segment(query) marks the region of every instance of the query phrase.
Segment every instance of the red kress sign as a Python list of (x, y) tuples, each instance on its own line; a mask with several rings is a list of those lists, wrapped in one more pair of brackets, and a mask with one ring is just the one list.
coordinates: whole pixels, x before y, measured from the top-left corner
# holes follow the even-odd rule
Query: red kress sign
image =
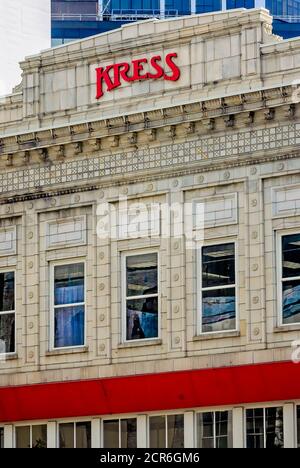
[[(170, 81), (177, 81), (180, 77), (180, 70), (173, 60), (177, 57), (177, 53), (169, 53), (165, 58), (165, 64), (162, 60), (162, 57), (158, 55), (153, 57), (149, 60), (145, 58), (134, 60), (130, 64), (126, 62), (110, 65), (105, 68), (101, 67), (96, 69), (97, 83), (97, 92), (96, 99), (100, 99), (104, 94), (104, 85), (106, 85), (106, 91), (111, 91), (121, 86), (123, 82), (130, 82), (154, 79), (152, 80), (162, 79)], [(146, 72), (145, 69), (146, 67), (151, 70)]]

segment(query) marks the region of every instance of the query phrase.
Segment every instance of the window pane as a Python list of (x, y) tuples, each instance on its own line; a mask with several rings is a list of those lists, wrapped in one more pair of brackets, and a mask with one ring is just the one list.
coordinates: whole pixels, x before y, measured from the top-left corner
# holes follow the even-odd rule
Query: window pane
[(17, 427), (16, 430), (16, 448), (30, 448), (30, 426), (25, 426), (21, 427)]
[(135, 340), (147, 338), (154, 338), (158, 337), (158, 297), (152, 298), (127, 300), (127, 325), (126, 329), (127, 331), (126, 336), (127, 340)]
[(36, 448), (40, 449), (43, 448), (47, 448), (47, 425), (36, 425), (32, 426), (32, 448)]
[(198, 447), (205, 449), (214, 449), (214, 415), (211, 411), (207, 413), (202, 413), (198, 415)]
[(0, 427), (0, 449), (3, 448), (4, 448), (4, 428)]
[(14, 299), (15, 297), (15, 286), (14, 284), (15, 280), (14, 276), (14, 272), (11, 272), (7, 273), (1, 273), (0, 276), (0, 312), (7, 311), (11, 311), (15, 309)]
[(283, 283), (283, 323), (286, 324), (300, 323), (300, 279), (295, 281), (288, 281)]
[(137, 448), (137, 420), (135, 419), (127, 419), (121, 421), (121, 448)]
[(283, 278), (295, 277), (300, 276), (300, 233), (295, 235), (285, 236), (282, 239), (282, 254), (283, 270), (282, 275), (283, 273)]
[(264, 409), (250, 409), (246, 411), (247, 425), (247, 449), (264, 449)]
[(76, 448), (85, 448), (83, 449), (91, 448), (91, 423), (89, 422), (78, 422), (80, 423), (76, 423)]
[(84, 265), (82, 262), (81, 264), (77, 264), (56, 266), (54, 270), (54, 278), (55, 300), (55, 305), (59, 305), (80, 303), (84, 302)]
[(76, 307), (59, 308), (55, 309), (55, 337), (54, 344), (55, 348), (63, 347), (80, 346), (84, 345), (85, 325), (84, 323), (85, 319), (85, 306), (78, 306)]
[(283, 425), (283, 408), (279, 407), (280, 408), (266, 408), (266, 448), (284, 448)]
[(104, 429), (104, 448), (120, 448), (119, 445), (119, 420), (114, 420), (110, 421), (104, 421), (103, 425)]
[(184, 416), (182, 415), (172, 415), (167, 417), (168, 433), (168, 448), (175, 448), (177, 449), (184, 448)]
[(215, 412), (216, 434), (216, 449), (223, 449), (232, 448), (233, 443), (232, 436), (232, 412), (223, 411), (225, 412)]
[(127, 297), (134, 296), (138, 296), (156, 294), (158, 293), (158, 255), (154, 253), (155, 254), (139, 255), (135, 256), (127, 257)]
[(167, 448), (166, 445), (166, 418), (163, 416), (157, 416), (153, 417), (150, 417), (150, 448), (157, 448), (155, 449), (163, 448)]
[(202, 248), (202, 288), (235, 284), (235, 244), (226, 244), (224, 245), (210, 246)]
[(202, 296), (202, 332), (214, 332), (226, 330), (236, 330), (236, 311), (235, 288), (229, 288), (215, 291), (203, 291)]
[(60, 448), (68, 449), (70, 448), (74, 448), (74, 424), (72, 423), (65, 423), (59, 425), (59, 440)]
[(11, 353), (15, 352), (15, 314), (11, 313), (7, 314), (0, 315), (0, 354), (7, 353)]

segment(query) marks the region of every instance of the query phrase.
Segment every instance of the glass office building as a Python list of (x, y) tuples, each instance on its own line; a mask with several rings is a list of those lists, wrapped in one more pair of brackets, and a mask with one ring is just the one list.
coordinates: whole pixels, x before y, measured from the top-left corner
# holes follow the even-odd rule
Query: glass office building
[(52, 45), (54, 46), (114, 29), (129, 21), (138, 21), (154, 17), (161, 18), (166, 18), (197, 13), (206, 13), (228, 9), (264, 7), (268, 9), (274, 17), (274, 32), (286, 38), (300, 36), (300, 0), (52, 0)]

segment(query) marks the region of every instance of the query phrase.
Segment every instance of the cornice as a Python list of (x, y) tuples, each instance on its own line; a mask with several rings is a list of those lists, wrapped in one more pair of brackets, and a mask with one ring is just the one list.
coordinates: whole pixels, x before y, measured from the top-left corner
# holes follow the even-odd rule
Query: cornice
[[(222, 119), (224, 129), (242, 125), (246, 126), (255, 122), (255, 114), (264, 112), (264, 120), (268, 121), (275, 118), (275, 110), (284, 106), (287, 119), (294, 116), (297, 105), (293, 103), (294, 86), (280, 86), (274, 88), (266, 89), (245, 93), (171, 106), (147, 112), (139, 112), (109, 119), (93, 120), (45, 129), (41, 129), (30, 132), (4, 136), (0, 137), (0, 160), (7, 159), (9, 166), (27, 164), (35, 161), (47, 162), (47, 153), (50, 151), (56, 155), (55, 159), (63, 158), (66, 154), (76, 156), (84, 150), (83, 144), (87, 144), (95, 150), (114, 148), (120, 145), (130, 148), (139, 144), (143, 145), (155, 141), (156, 137), (155, 133), (166, 126), (165, 136), (172, 139), (177, 132), (189, 135), (194, 132), (197, 124), (203, 128), (200, 133), (213, 132), (216, 127), (216, 121)], [(172, 131), (167, 130), (171, 125)]]

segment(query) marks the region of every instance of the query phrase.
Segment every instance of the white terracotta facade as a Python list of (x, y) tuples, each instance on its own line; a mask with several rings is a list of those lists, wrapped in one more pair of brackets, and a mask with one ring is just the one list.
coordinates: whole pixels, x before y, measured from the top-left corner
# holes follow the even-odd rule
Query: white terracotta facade
[[(300, 39), (284, 41), (272, 34), (271, 19), (265, 10), (237, 10), (228, 12), (128, 25), (119, 30), (42, 52), (22, 62), (23, 82), (17, 91), (0, 102), (0, 272), (15, 271), (16, 349), (0, 360), (0, 386), (7, 389), (11, 387), (168, 373), (291, 362), (294, 342), (300, 338), (300, 324), (283, 324), (281, 319), (280, 278), (280, 236), (300, 233), (300, 106), (297, 99), (300, 64)], [(200, 245), (235, 244), (236, 298), (236, 328), (218, 333), (202, 333), (199, 318), (201, 282), (199, 277)], [(159, 258), (159, 335), (153, 339), (135, 342), (124, 339), (123, 259), (129, 254), (157, 253)], [(287, 391), (286, 396), (247, 403), (242, 399), (231, 404), (197, 404), (156, 411), (114, 412), (114, 418), (138, 417), (138, 446), (149, 446), (148, 416), (152, 414), (184, 414), (185, 430), (184, 447), (197, 447), (196, 420), (197, 411), (233, 410), (233, 447), (246, 446), (245, 408), (283, 407), (284, 447), (297, 446), (297, 405), (300, 394), (293, 396)], [(85, 337), (83, 345), (58, 350), (53, 346), (52, 273), (55, 265), (81, 263), (85, 265)], [(179, 81), (149, 80), (126, 84), (96, 100), (96, 67), (157, 55), (164, 55), (175, 51), (181, 75)], [(10, 419), (0, 402), (0, 427), (4, 427), (4, 446), (15, 446), (15, 427), (21, 424), (48, 424), (48, 447), (58, 446), (57, 426), (60, 421), (78, 421), (79, 417), (52, 413), (47, 417), (26, 417), (26, 421)], [(130, 235), (124, 227), (121, 213), (137, 203), (156, 208), (147, 227), (140, 225)], [(92, 445), (97, 448), (103, 444), (103, 421), (108, 415), (87, 413), (82, 419), (92, 421)], [(205, 212), (204, 228), (193, 212), (188, 220), (179, 208), (187, 205), (195, 207), (198, 203)], [(109, 224), (114, 225), (115, 234), (106, 238), (98, 234)], [(192, 228), (192, 242), (184, 236), (186, 220)]]

